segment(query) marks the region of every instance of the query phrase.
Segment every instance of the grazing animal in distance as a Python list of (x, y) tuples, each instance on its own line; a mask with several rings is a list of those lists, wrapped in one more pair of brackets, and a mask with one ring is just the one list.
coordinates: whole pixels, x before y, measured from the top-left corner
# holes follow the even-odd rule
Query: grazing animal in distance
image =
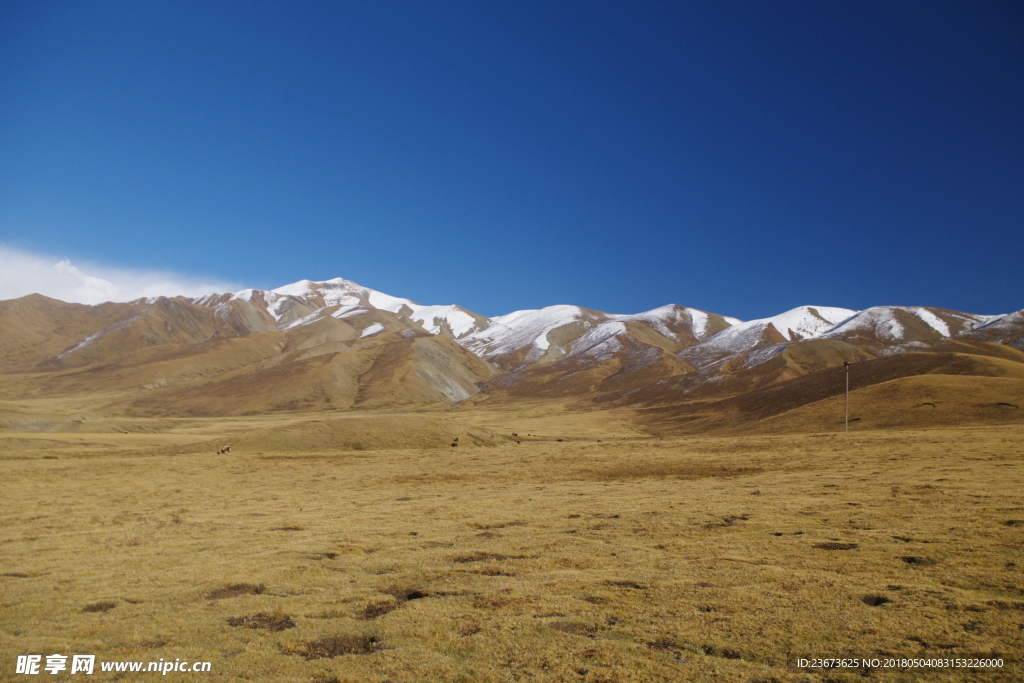
[(231, 446), (225, 446), (220, 448), (217, 452), (217, 454), (221, 454), (230, 453), (231, 451)]

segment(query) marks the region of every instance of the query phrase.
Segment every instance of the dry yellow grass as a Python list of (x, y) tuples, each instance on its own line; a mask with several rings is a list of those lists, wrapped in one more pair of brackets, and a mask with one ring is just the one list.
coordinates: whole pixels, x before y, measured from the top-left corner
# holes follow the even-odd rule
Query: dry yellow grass
[[(468, 411), (458, 417), (495, 433), (526, 432), (537, 436), (499, 446), (389, 450), (279, 451), (254, 443), (225, 455), (188, 452), (211, 438), (217, 421), (183, 421), (154, 434), (4, 433), (0, 439), (45, 437), (55, 445), (2, 451), (5, 479), (0, 513), (0, 680), (28, 680), (13, 674), (17, 654), (97, 654), (100, 660), (210, 660), (212, 674), (171, 674), (178, 679), (295, 681), (744, 681), (1018, 681), (1024, 644), (1024, 427), (1014, 426), (783, 436), (641, 439), (622, 413), (567, 415), (536, 407), (505, 414)], [(807, 671), (796, 668), (797, 657), (1003, 657), (1004, 669), (986, 673), (948, 669)], [(239, 432), (256, 424), (240, 418), (220, 425)], [(86, 437), (101, 445), (87, 448), (75, 441)], [(276, 425), (301, 416), (276, 416)]]

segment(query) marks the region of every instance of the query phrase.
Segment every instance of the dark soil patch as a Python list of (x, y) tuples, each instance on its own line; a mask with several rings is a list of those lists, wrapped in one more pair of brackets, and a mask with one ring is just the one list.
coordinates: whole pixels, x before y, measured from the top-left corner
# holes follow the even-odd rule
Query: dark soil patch
[(877, 595), (866, 595), (861, 598), (861, 601), (868, 606), (879, 606), (886, 603), (890, 602), (890, 599), (883, 596)]
[(93, 613), (100, 612), (106, 612), (116, 607), (118, 603), (110, 601), (103, 601), (88, 605), (81, 610), (84, 612), (89, 612)]
[(625, 580), (621, 580), (617, 581), (606, 581), (605, 583), (610, 586), (640, 590), (646, 590), (647, 586), (638, 583), (633, 581)]
[(528, 524), (523, 521), (510, 521), (510, 522), (487, 524), (476, 524), (476, 523), (469, 525), (478, 529), (497, 529), (509, 527), (516, 527), (525, 526)]
[(462, 570), (464, 571), (485, 576), (504, 576), (509, 577), (516, 576), (515, 573), (502, 570), (495, 567), (485, 567), (485, 568), (469, 570)]
[(1007, 520), (1003, 522), (1004, 525), (1012, 527), (1024, 526), (1024, 520), (1018, 520), (1015, 519), (1011, 520)]
[(474, 624), (462, 626), (458, 632), (460, 636), (467, 637), (474, 635), (478, 633), (482, 632), (482, 628)]
[(293, 646), (287, 650), (289, 654), (297, 654), (303, 656), (307, 660), (312, 660), (335, 657), (350, 654), (370, 654), (382, 648), (376, 637), (356, 635), (335, 635), (312, 641), (308, 641), (297, 646)]
[(917, 566), (930, 566), (936, 564), (936, 560), (922, 556), (901, 556), (900, 559), (905, 563)]
[(474, 607), (481, 609), (498, 609), (509, 606), (526, 604), (535, 601), (536, 597), (526, 596), (488, 595), (479, 595), (474, 598), (472, 603)]
[(30, 575), (26, 573), (16, 572), (9, 572), (0, 574), (0, 576), (6, 577), (19, 578), (30, 578)]
[(732, 526), (737, 521), (744, 521), (749, 520), (750, 516), (749, 514), (742, 514), (744, 515), (722, 517), (720, 522), (710, 522), (705, 524), (703, 528), (710, 529), (719, 528)]
[(822, 542), (813, 544), (814, 548), (830, 550), (849, 550), (858, 548), (858, 544), (854, 543), (836, 542)]
[(280, 527), (274, 527), (269, 530), (276, 531), (300, 531), (305, 530), (305, 527), (299, 526), (284, 526)]
[(475, 537), (490, 538), (502, 537), (502, 534), (490, 531), (486, 531), (475, 535)]
[(227, 623), (234, 627), (244, 627), (254, 629), (264, 629), (273, 632), (277, 632), (296, 627), (297, 623), (292, 619), (286, 615), (274, 615), (267, 613), (259, 613), (247, 616), (235, 617), (227, 619)]
[(259, 584), (240, 583), (227, 585), (222, 588), (215, 590), (208, 595), (206, 599), (218, 599), (231, 598), (246, 595), (256, 595), (263, 594), (266, 589), (265, 585)]
[(683, 650), (684, 646), (681, 644), (670, 638), (660, 638), (646, 643), (647, 647), (654, 650), (675, 651)]
[(742, 657), (740, 653), (734, 649), (721, 647), (708, 644), (700, 646), (698, 649), (706, 655), (711, 656), (721, 657), (729, 659), (741, 659)]
[(579, 622), (561, 621), (557, 621), (546, 624), (550, 628), (560, 632), (583, 637), (595, 637), (598, 630), (596, 626)]
[(393, 602), (379, 602), (369, 604), (358, 614), (356, 618), (362, 620), (372, 620), (385, 615), (397, 609), (398, 605)]

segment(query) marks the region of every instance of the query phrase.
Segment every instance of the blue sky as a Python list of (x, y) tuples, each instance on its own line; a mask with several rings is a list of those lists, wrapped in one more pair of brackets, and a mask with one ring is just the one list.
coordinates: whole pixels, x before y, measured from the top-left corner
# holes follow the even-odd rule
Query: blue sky
[(12, 274), (18, 259), (66, 259), (83, 270), (168, 274), (192, 282), (271, 288), (301, 279), (344, 278), (422, 303), (457, 303), (488, 316), (564, 302), (624, 314), (674, 302), (751, 320), (807, 303), (858, 308), (887, 304), (932, 305), (986, 314), (1024, 308), (1020, 279), (1024, 226), (1024, 5), (1018, 2), (721, 2), (669, 3), (449, 2), (421, 3), (27, 2), (0, 2), (0, 242)]

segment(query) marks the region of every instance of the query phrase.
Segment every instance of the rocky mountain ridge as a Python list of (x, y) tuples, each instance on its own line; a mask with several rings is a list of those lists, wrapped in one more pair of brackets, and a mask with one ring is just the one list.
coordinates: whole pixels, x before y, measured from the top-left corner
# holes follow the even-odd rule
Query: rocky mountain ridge
[(37, 295), (0, 303), (0, 372), (5, 374), (9, 394), (20, 390), (41, 395), (82, 392), (122, 392), (111, 406), (129, 412), (245, 413), (270, 410), (358, 408), (455, 403), (473, 398), (578, 397), (582, 399), (649, 404), (723, 397), (743, 393), (844, 364), (919, 353), (962, 353), (1024, 361), (1024, 311), (994, 317), (929, 307), (881, 306), (862, 311), (806, 305), (769, 318), (747, 321), (674, 304), (637, 314), (612, 314), (564, 304), (488, 318), (456, 305), (425, 306), (338, 278), (321, 282), (305, 280), (269, 291), (251, 289), (190, 299), (161, 297), (95, 306), (68, 304)]

